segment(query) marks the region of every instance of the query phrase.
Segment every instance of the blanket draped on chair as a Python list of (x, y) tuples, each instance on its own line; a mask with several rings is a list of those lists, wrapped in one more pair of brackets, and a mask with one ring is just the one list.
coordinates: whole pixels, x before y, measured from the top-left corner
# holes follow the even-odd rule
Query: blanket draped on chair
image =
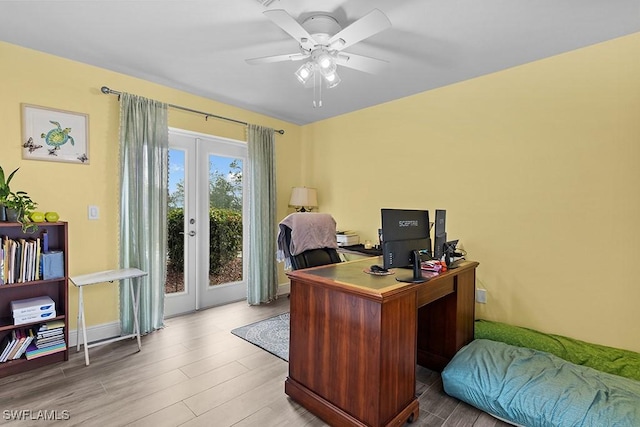
[[(291, 269), (291, 264), (290, 257), (297, 255), (307, 250), (322, 248), (337, 248), (336, 233), (336, 221), (330, 214), (305, 212), (291, 213), (279, 223), (279, 229), (277, 241), (277, 260), (280, 262), (285, 262), (285, 269)], [(286, 245), (286, 228), (291, 229), (291, 240), (290, 245)]]

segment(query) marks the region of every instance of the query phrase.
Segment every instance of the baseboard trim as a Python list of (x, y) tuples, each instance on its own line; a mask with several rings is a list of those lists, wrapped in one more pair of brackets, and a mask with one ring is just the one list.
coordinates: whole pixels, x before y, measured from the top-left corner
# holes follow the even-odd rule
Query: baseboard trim
[(279, 296), (289, 295), (290, 293), (290, 282), (285, 282), (287, 283), (281, 283), (278, 285), (278, 289), (277, 294)]
[[(112, 322), (98, 325), (87, 327), (87, 339), (89, 343), (96, 341), (103, 340), (116, 337), (121, 335), (120, 321)], [(77, 346), (77, 335), (78, 329), (74, 330), (69, 330), (69, 348)], [(80, 342), (84, 339), (80, 336)], [(82, 330), (80, 330), (80, 335), (82, 335)]]

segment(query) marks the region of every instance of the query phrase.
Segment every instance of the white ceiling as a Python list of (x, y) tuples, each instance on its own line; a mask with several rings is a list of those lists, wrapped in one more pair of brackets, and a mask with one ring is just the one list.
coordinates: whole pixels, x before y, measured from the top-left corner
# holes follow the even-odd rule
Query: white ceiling
[[(276, 0), (266, 9), (258, 0), (78, 0), (12, 1), (0, 0), (0, 40), (130, 75), (297, 124), (306, 124), (536, 60), (640, 31), (640, 0), (322, 0)], [(268, 9), (284, 9), (300, 22), (314, 12), (326, 12), (334, 16), (343, 28), (375, 8), (382, 10), (391, 21), (392, 27), (350, 47), (344, 51), (390, 61), (384, 70), (375, 75), (340, 67), (341, 84), (335, 88), (322, 90), (323, 107), (313, 108), (314, 89), (302, 87), (293, 74), (301, 63), (291, 61), (260, 65), (248, 65), (244, 59), (298, 52), (297, 42), (261, 13)], [(97, 89), (109, 82), (95, 81)]]

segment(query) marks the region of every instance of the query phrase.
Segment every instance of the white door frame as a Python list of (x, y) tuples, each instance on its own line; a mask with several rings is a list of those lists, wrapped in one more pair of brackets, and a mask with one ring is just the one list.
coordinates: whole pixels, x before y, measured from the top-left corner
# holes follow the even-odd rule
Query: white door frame
[[(169, 128), (169, 148), (181, 149), (185, 151), (185, 182), (184, 241), (185, 253), (184, 266), (185, 292), (165, 295), (165, 310), (167, 317), (246, 299), (247, 295), (248, 250), (249, 240), (245, 220), (248, 216), (248, 202), (249, 198), (246, 171), (248, 167), (248, 148), (245, 142), (173, 128)], [(241, 159), (243, 168), (243, 200), (242, 204), (243, 226), (243, 281), (210, 286), (208, 273), (209, 265), (209, 224), (208, 220), (209, 204), (209, 155)], [(188, 181), (196, 185), (188, 188)], [(193, 218), (196, 224), (189, 224)]]

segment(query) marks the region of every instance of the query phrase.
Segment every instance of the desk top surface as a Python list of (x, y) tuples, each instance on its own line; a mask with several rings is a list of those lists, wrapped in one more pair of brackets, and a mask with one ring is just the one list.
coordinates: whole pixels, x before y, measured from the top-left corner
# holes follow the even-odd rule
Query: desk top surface
[(108, 270), (84, 275), (74, 276), (69, 278), (75, 286), (82, 286), (118, 280), (128, 279), (146, 276), (148, 273), (136, 268), (125, 268), (127, 269)]
[[(433, 276), (425, 283), (417, 284), (398, 282), (395, 277), (412, 276), (412, 269), (393, 269), (394, 274), (381, 276), (366, 273), (372, 264), (382, 265), (382, 257), (374, 257), (360, 260), (345, 262), (301, 270), (297, 270), (287, 273), (290, 278), (309, 279), (322, 282), (326, 284), (334, 284), (340, 286), (347, 286), (355, 288), (359, 291), (376, 295), (381, 295), (418, 286), (423, 286), (436, 281), (440, 278), (457, 274), (470, 268), (475, 268), (479, 263), (471, 261), (461, 261), (458, 268)], [(430, 272), (423, 272), (426, 276)]]

